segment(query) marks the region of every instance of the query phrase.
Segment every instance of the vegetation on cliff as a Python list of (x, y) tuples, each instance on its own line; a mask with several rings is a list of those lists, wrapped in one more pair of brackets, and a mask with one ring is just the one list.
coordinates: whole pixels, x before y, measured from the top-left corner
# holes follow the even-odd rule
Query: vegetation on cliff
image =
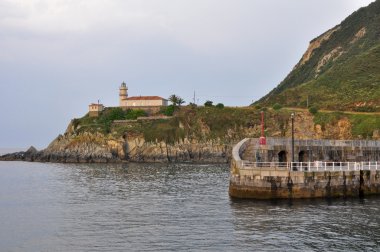
[(256, 104), (270, 107), (277, 103), (287, 107), (305, 107), (309, 105), (323, 109), (346, 111), (348, 110), (366, 112), (380, 111), (380, 0), (378, 0), (366, 7), (360, 9), (352, 14), (339, 25), (328, 31), (310, 42), (310, 46), (297, 65), (281, 83), (267, 95), (260, 99)]
[(100, 117), (90, 117), (89, 113), (83, 117), (79, 119), (73, 119), (72, 123), (74, 127), (78, 129), (79, 132), (95, 132), (106, 133), (104, 134), (110, 133), (111, 128), (112, 124), (115, 120), (135, 120), (139, 117), (146, 116), (146, 112), (142, 110), (132, 110), (130, 109), (125, 111), (118, 107), (110, 107), (101, 112)]
[[(136, 120), (128, 120), (123, 123), (113, 123), (114, 120), (137, 119), (137, 115), (134, 119), (130, 117), (130, 111), (122, 111), (118, 108), (109, 108), (101, 113), (99, 117), (90, 117), (88, 114), (81, 118), (72, 120), (72, 125), (77, 133), (86, 132), (99, 132), (105, 134), (111, 134), (117, 137), (139, 135), (143, 136), (146, 141), (163, 141), (169, 143), (177, 142), (185, 138), (190, 139), (195, 139), (203, 141), (214, 140), (218, 139), (225, 142), (235, 141), (245, 136), (244, 131), (245, 128), (250, 128), (260, 123), (259, 118), (259, 110), (252, 108), (232, 108), (206, 107), (186, 106), (181, 108), (175, 107), (174, 116), (167, 118), (165, 117), (161, 119), (156, 117), (154, 120), (147, 118)], [(165, 108), (160, 112), (165, 116)]]
[[(86, 132), (108, 134), (116, 138), (141, 137), (148, 142), (164, 142), (168, 144), (173, 144), (185, 140), (201, 142), (216, 141), (226, 144), (232, 144), (246, 137), (260, 137), (260, 115), (261, 109), (253, 107), (234, 108), (230, 107), (206, 107), (184, 106), (175, 109), (174, 116), (159, 118), (162, 111), (152, 119), (144, 117), (136, 121), (139, 115), (145, 115), (144, 111), (123, 111), (118, 108), (109, 108), (101, 113), (99, 117), (92, 117), (88, 115), (72, 121), (73, 130), (77, 134)], [(351, 139), (372, 139), (380, 129), (380, 114), (329, 112), (318, 111), (313, 114), (306, 111), (297, 111), (298, 119), (295, 126), (299, 128), (298, 133), (300, 138), (331, 138), (338, 139), (342, 138), (333, 131), (343, 120), (347, 125), (347, 137)], [(283, 107), (274, 109), (265, 109), (265, 127), (267, 136), (286, 137), (290, 135), (290, 115), (292, 111)], [(120, 122), (114, 122), (114, 120), (125, 120)], [(318, 130), (325, 132), (322, 136)]]
[(314, 117), (314, 123), (317, 125), (321, 125), (322, 129), (325, 129), (326, 125), (338, 125), (339, 121), (347, 119), (350, 124), (352, 138), (357, 139), (370, 139), (374, 138), (377, 139), (379, 134), (380, 126), (380, 115), (362, 114), (352, 114), (340, 112), (318, 112)]

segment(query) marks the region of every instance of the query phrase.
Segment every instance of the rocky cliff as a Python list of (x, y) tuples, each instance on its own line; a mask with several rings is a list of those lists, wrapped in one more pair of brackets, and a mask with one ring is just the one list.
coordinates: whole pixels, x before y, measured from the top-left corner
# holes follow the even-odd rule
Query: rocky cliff
[(206, 142), (201, 141), (184, 139), (174, 143), (170, 144), (163, 141), (147, 142), (142, 135), (123, 138), (116, 138), (111, 134), (94, 133), (84, 132), (85, 133), (73, 134), (67, 133), (58, 137), (49, 145), (47, 149), (43, 150), (37, 158), (37, 160), (46, 161), (71, 162), (120, 162), (124, 161), (141, 162), (199, 162), (224, 163), (228, 161), (230, 156), (230, 146), (215, 140), (210, 140)]

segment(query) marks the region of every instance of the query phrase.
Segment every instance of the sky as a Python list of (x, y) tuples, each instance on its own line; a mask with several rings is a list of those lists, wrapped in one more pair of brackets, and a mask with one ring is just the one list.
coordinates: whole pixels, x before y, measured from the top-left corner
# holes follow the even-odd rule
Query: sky
[(312, 39), (338, 24), (354, 11), (369, 4), (371, 0), (198, 0), (0, 0), (0, 147), (16, 148), (34, 146), (40, 149), (45, 147), (59, 134), (63, 134), (71, 119), (81, 117), (88, 111), (88, 105), (99, 100), (106, 106), (118, 106), (118, 89), (123, 80), (127, 83), (130, 95), (157, 95), (166, 98), (173, 94), (179, 95), (187, 102), (193, 102), (194, 91), (196, 103), (201, 104), (208, 100), (228, 106), (246, 106), (265, 95), (282, 81), (300, 59)]

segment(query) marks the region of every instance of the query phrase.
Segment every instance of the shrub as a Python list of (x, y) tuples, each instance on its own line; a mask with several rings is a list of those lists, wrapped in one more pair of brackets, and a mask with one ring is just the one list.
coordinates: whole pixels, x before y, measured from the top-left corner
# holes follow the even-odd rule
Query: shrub
[(170, 105), (166, 107), (161, 107), (160, 112), (165, 115), (168, 116), (173, 116), (174, 110), (175, 112), (175, 105)]
[(310, 113), (314, 115), (318, 113), (318, 108), (316, 107), (310, 107), (309, 110)]
[(185, 134), (183, 129), (178, 127), (178, 125), (179, 121), (177, 119), (173, 119), (169, 121), (156, 121), (149, 124), (145, 125), (145, 128), (143, 132), (145, 140), (148, 142), (163, 141), (168, 144), (172, 144), (176, 142), (180, 139), (184, 138)]
[(224, 104), (220, 103), (219, 102), (216, 106), (216, 108), (223, 109), (224, 108)]
[(206, 107), (212, 107), (213, 106), (213, 102), (208, 100), (204, 103), (205, 108)]
[(104, 116), (105, 121), (108, 121), (121, 120), (125, 119), (125, 112), (120, 108), (111, 108), (107, 115), (106, 113)]
[(282, 107), (283, 106), (278, 103), (277, 103), (275, 104), (274, 104), (272, 108), (277, 111), (278, 109), (279, 111)]
[(103, 112), (99, 117), (99, 124), (101, 124), (103, 129), (105, 133), (110, 133), (111, 129), (112, 122), (115, 120), (124, 120), (125, 118), (125, 112), (120, 108), (110, 108), (103, 111)]
[(147, 115), (145, 111), (143, 110), (138, 109), (136, 110), (128, 110), (125, 116), (125, 119), (132, 120), (134, 120), (138, 118), (139, 117), (145, 116)]
[(74, 129), (77, 128), (80, 123), (80, 120), (76, 118), (75, 117), (72, 121), (72, 126), (73, 124)]

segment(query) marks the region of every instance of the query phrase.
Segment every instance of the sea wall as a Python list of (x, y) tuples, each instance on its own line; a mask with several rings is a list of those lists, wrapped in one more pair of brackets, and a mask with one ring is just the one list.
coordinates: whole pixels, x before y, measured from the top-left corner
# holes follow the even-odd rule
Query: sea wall
[(240, 172), (240, 175), (232, 175), (230, 179), (229, 193), (231, 197), (242, 198), (265, 199), (280, 199), (303, 198), (340, 197), (354, 197), (375, 194), (380, 194), (380, 171), (339, 171), (333, 172), (329, 171), (323, 172), (300, 172), (278, 171), (263, 170), (259, 171)]
[(377, 170), (355, 170), (345, 171), (341, 170), (337, 171), (322, 170), (316, 171), (292, 171), (285, 167), (254, 167), (244, 166), (245, 161), (241, 157), (255, 140), (251, 139), (244, 139), (233, 147), (232, 154), (229, 193), (231, 197), (240, 198), (263, 199), (285, 199), (333, 197), (355, 197), (376, 194), (380, 194), (380, 168)]

